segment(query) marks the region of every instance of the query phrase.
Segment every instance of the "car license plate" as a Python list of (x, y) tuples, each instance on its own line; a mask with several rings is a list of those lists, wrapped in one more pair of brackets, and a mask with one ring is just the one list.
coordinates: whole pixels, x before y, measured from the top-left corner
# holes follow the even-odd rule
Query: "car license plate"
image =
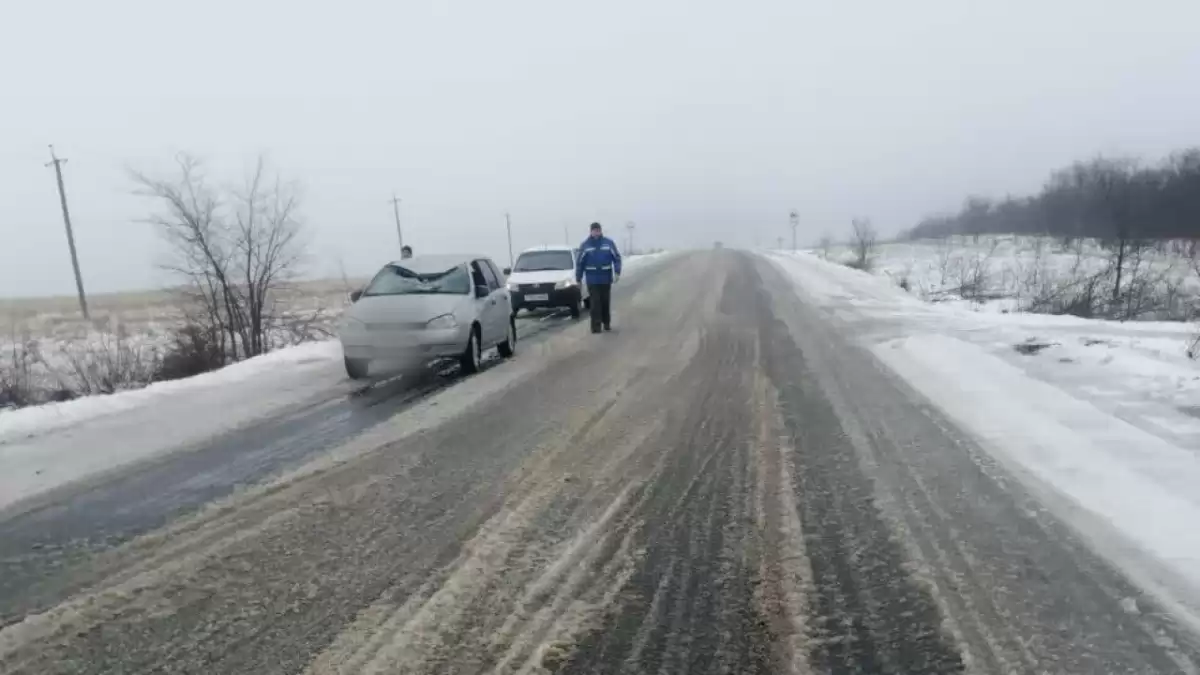
[(549, 297), (548, 294), (529, 294), (524, 297), (525, 300), (530, 301), (548, 301)]

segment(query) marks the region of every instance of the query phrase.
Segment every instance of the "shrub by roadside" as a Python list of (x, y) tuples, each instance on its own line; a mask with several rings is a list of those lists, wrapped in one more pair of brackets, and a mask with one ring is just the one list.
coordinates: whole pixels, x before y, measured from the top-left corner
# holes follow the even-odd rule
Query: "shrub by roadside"
[[(99, 323), (85, 334), (60, 338), (35, 337), (30, 331), (14, 328), (9, 331), (7, 345), (0, 342), (0, 410), (74, 399), (83, 396), (108, 394), (143, 387), (154, 382), (177, 380), (216, 370), (235, 362), (231, 355), (222, 352), (220, 344), (203, 324), (184, 320), (164, 330), (131, 331), (114, 319)], [(330, 337), (336, 313), (327, 311), (318, 302), (315, 307), (283, 314), (284, 319), (271, 329), (267, 342), (269, 350)]]

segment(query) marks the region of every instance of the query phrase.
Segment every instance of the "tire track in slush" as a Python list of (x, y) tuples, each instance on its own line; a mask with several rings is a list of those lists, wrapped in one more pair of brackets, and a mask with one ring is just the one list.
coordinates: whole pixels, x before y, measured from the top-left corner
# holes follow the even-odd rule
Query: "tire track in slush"
[[(420, 587), (426, 575), (453, 560), (463, 538), (501, 507), (504, 485), (496, 483), (529, 448), (555, 430), (554, 418), (537, 414), (549, 402), (567, 408), (591, 398), (566, 376), (529, 377), (537, 372), (601, 373), (619, 386), (631, 376), (628, 370), (614, 370), (590, 350), (578, 353), (586, 341), (577, 333), (539, 346), (540, 358), (527, 358), (472, 379), (470, 389), (454, 388), (358, 438), (346, 447), (271, 484), (228, 498), (201, 513), (130, 543), (87, 570), (88, 589), (47, 611), (0, 632), (0, 672), (139, 672), (163, 669), (232, 672), (298, 672), (354, 614), (390, 586), (405, 594)], [(653, 284), (657, 276), (697, 275), (697, 265), (672, 265), (634, 281)], [(455, 423), (471, 407), (472, 426)]]
[[(135, 538), (190, 515), (253, 484), (273, 478), (363, 433), (438, 393), (470, 381), (458, 376), (456, 365), (441, 365), (413, 378), (396, 376), (360, 385), (341, 384), (325, 394), (266, 419), (255, 420), (206, 440), (33, 498), (21, 510), (6, 508), (0, 527), (0, 627), (20, 621), (23, 616), (44, 611), (66, 597), (102, 580), (95, 572), (97, 559)], [(569, 318), (564, 310), (522, 315), (518, 320), (519, 351), (536, 350), (553, 336), (581, 322)], [(640, 267), (617, 286), (618, 307), (671, 264)], [(485, 357), (485, 370), (501, 364), (504, 359)]]
[(698, 254), (664, 269), (621, 315), (630, 319), (613, 335), (564, 335), (558, 356), (534, 377), (519, 379), (440, 423), (249, 500), (231, 501), (227, 511), (197, 522), (181, 541), (144, 539), (147, 550), (107, 578), (141, 583), (130, 597), (107, 597), (108, 584), (72, 606), (89, 613), (83, 622), (48, 615), (44, 632), (0, 643), (0, 672), (227, 672), (337, 674), (391, 673), (740, 673), (953, 673), (961, 663), (939, 632), (936, 606), (904, 571), (904, 561), (871, 502), (871, 483), (856, 464), (828, 402), (804, 370), (804, 356), (772, 313), (753, 262), (748, 256), (723, 252)]
[(530, 482), (510, 487), (520, 501), (503, 509), (463, 550), (463, 554), (440, 577), (398, 606), (385, 597), (362, 613), (309, 668), (308, 673), (445, 672), (526, 673), (560, 668), (570, 656), (576, 637), (594, 628), (607, 609), (618, 603), (642, 553), (637, 541), (642, 530), (647, 489), (666, 468), (666, 456), (654, 450), (662, 422), (647, 401), (661, 398), (663, 382), (680, 366), (661, 357), (676, 335), (669, 333), (641, 344), (644, 350), (622, 362), (623, 368), (607, 370), (604, 379), (592, 377), (592, 414), (574, 417), (545, 448), (535, 451), (523, 472)]
[(794, 486), (795, 469), (785, 435), (777, 395), (764, 372), (757, 371), (755, 381), (755, 407), (759, 415), (755, 459), (757, 483), (755, 506), (756, 524), (766, 541), (759, 571), (760, 583), (757, 596), (760, 612), (769, 623), (776, 638), (776, 660), (785, 675), (802, 675), (811, 672), (808, 655), (811, 648), (808, 621), (809, 596), (812, 592), (812, 571), (807, 556)]
[(763, 543), (755, 523), (756, 486), (760, 474), (752, 457), (752, 382), (758, 347), (753, 322), (745, 322), (746, 270), (722, 257), (711, 273), (722, 277), (718, 306), (699, 337), (696, 352), (684, 370), (665, 384), (665, 391), (690, 393), (665, 399), (660, 411), (665, 427), (651, 443), (666, 461), (666, 468), (647, 489), (641, 539), (645, 552), (629, 581), (622, 604), (603, 625), (582, 639), (562, 673), (778, 673), (771, 649), (773, 637), (758, 608), (755, 592)]
[[(937, 602), (947, 634), (952, 635), (969, 672), (1158, 673), (1197, 673), (1200, 651), (1194, 635), (1179, 626), (1168, 612), (1150, 600), (1113, 563), (1098, 556), (1085, 539), (1054, 515), (984, 448), (978, 446), (863, 348), (846, 342), (845, 335), (853, 329), (793, 299), (789, 282), (774, 265), (760, 260), (759, 269), (773, 297), (776, 316), (783, 319), (808, 358), (807, 366), (840, 418), (863, 471), (872, 478), (877, 503), (908, 556), (910, 572)], [(1125, 604), (1135, 597), (1138, 611), (1130, 612)]]
[(809, 610), (810, 658), (814, 667), (833, 673), (960, 673), (965, 669), (962, 658), (943, 628), (934, 598), (909, 575), (904, 554), (874, 502), (873, 486), (859, 465), (855, 449), (844, 434), (839, 419), (816, 378), (806, 370), (805, 357), (784, 322), (774, 315), (769, 296), (762, 289), (756, 294), (757, 322), (764, 346), (764, 367), (777, 391), (785, 427), (795, 451), (798, 509), (812, 571), (813, 591)]

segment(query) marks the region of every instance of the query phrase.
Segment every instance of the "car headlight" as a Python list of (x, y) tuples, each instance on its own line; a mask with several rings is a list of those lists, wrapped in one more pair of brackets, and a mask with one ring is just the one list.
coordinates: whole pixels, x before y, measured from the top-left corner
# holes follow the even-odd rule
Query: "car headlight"
[(508, 291), (513, 292), (517, 291), (518, 289), (518, 284), (510, 282), (506, 284)]
[(426, 328), (431, 329), (452, 329), (458, 327), (458, 322), (452, 314), (444, 314), (429, 320), (426, 324)]
[(567, 288), (574, 287), (576, 284), (575, 280), (570, 278), (559, 281), (555, 284), (555, 288), (560, 290)]

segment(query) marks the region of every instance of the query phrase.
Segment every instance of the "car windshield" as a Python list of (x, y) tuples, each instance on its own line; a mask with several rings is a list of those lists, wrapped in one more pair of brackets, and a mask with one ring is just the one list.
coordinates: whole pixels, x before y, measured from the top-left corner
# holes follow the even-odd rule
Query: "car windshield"
[(471, 287), (470, 278), (463, 264), (443, 271), (430, 273), (419, 273), (396, 264), (389, 264), (380, 271), (363, 292), (363, 296), (405, 295), (412, 294), (467, 294)]
[(513, 269), (514, 272), (544, 271), (553, 270), (569, 270), (574, 268), (574, 262), (570, 252), (565, 250), (552, 250), (522, 253), (517, 260)]

